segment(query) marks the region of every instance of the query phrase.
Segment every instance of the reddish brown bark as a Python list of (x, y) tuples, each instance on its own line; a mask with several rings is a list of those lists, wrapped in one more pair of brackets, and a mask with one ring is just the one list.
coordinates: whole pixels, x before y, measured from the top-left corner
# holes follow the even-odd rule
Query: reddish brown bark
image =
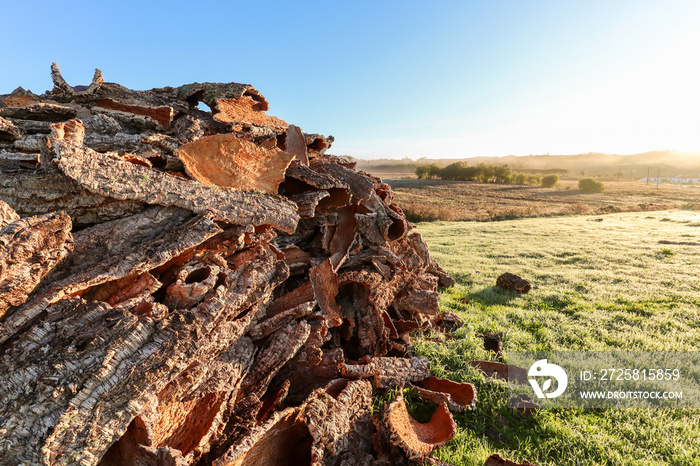
[[(437, 286), (451, 283), (394, 203), (390, 187), (341, 158), (325, 154), (334, 138), (309, 133), (265, 114), (269, 104), (251, 85), (232, 83), (198, 83), (138, 92), (103, 80), (98, 69), (90, 86), (71, 87), (53, 65), (54, 90), (39, 97), (23, 90), (0, 98), (0, 145), (5, 151), (0, 159), (0, 412), (0, 463), (14, 464), (159, 465), (254, 464), (370, 464), (380, 459), (394, 464), (435, 463), (428, 455), (451, 437), (455, 424), (446, 408), (471, 409), (476, 398), (471, 386), (431, 378), (427, 359), (389, 356), (410, 353), (409, 329), (438, 329), (456, 319), (437, 316)], [(429, 424), (421, 425), (410, 418), (400, 397), (373, 420), (371, 414), (372, 397), (411, 383), (426, 398), (443, 404)], [(211, 113), (197, 107), (198, 101), (209, 105)]]

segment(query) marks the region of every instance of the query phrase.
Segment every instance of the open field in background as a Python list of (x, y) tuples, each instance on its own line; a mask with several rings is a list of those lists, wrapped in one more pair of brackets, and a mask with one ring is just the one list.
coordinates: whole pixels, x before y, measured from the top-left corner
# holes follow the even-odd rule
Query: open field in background
[(415, 177), (414, 171), (417, 166), (434, 163), (442, 167), (461, 160), (471, 166), (482, 163), (489, 165), (505, 165), (517, 172), (539, 173), (543, 170), (557, 170), (562, 178), (594, 177), (604, 181), (621, 180), (638, 180), (648, 175), (667, 177), (678, 175), (697, 177), (700, 172), (700, 153), (666, 150), (626, 155), (595, 153), (568, 155), (537, 155), (523, 156), (473, 157), (460, 159), (450, 158), (445, 159), (433, 158), (412, 159), (407, 157), (400, 159), (357, 159), (357, 168), (387, 179), (392, 175), (400, 178), (407, 177)]
[(563, 179), (556, 188), (435, 180), (401, 179), (388, 180), (395, 193), (396, 201), (406, 214), (408, 219), (415, 222), (439, 220), (448, 221), (475, 220), (493, 220), (575, 214), (596, 214), (618, 212), (653, 211), (675, 209), (700, 209), (700, 187), (646, 184), (641, 182), (611, 181), (605, 182), (605, 193), (586, 193), (579, 191), (577, 181)]
[[(700, 465), (700, 410), (544, 410), (529, 418), (515, 414), (507, 406), (507, 392), (503, 383), (487, 383), (481, 373), (467, 364), (469, 360), (490, 358), (477, 334), (504, 331), (504, 351), (508, 351), (531, 350), (698, 350), (700, 346), (700, 246), (659, 245), (660, 240), (700, 242), (700, 213), (691, 211), (664, 211), (569, 217), (520, 219), (500, 222), (435, 222), (418, 224), (416, 230), (423, 235), (435, 259), (457, 279), (457, 285), (441, 293), (441, 310), (456, 312), (465, 323), (452, 340), (441, 343), (418, 339), (415, 351), (430, 358), (433, 375), (476, 384), (478, 400), (476, 411), (457, 414), (458, 434), (437, 456), (454, 465), (480, 465), (493, 452), (517, 461), (528, 460), (539, 465)], [(505, 272), (518, 274), (532, 283), (534, 289), (524, 296), (494, 287), (497, 276)], [(425, 411), (429, 408), (415, 404), (414, 413)]]

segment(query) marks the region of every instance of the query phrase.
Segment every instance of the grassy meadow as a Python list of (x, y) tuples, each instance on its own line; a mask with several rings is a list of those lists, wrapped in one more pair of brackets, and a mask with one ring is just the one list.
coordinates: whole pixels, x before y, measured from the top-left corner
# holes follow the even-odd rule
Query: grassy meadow
[[(531, 218), (493, 222), (435, 222), (418, 224), (416, 228), (424, 237), (437, 261), (457, 279), (457, 285), (441, 293), (441, 309), (458, 313), (465, 325), (444, 343), (417, 339), (415, 352), (428, 356), (434, 375), (476, 384), (478, 401), (476, 411), (459, 413), (454, 416), (459, 427), (457, 436), (436, 455), (453, 465), (481, 465), (492, 452), (517, 461), (527, 460), (538, 465), (700, 465), (700, 410), (583, 409), (541, 410), (532, 417), (524, 417), (507, 408), (507, 388), (500, 382), (485, 381), (483, 374), (466, 363), (470, 360), (490, 358), (477, 334), (503, 331), (506, 362), (508, 351), (531, 350), (663, 350), (696, 351), (700, 348), (700, 246), (667, 245), (658, 241), (700, 242), (700, 213), (695, 211), (621, 212), (607, 215)], [(520, 295), (494, 287), (497, 276), (505, 272), (516, 273), (534, 285), (529, 294)], [(416, 402), (412, 408), (417, 415), (427, 408)]]

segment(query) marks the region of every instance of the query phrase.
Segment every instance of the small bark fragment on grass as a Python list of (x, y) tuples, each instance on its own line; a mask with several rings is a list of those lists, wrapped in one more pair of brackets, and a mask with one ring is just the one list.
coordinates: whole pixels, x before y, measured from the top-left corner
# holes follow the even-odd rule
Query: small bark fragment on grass
[(505, 273), (498, 277), (496, 282), (496, 286), (519, 293), (526, 293), (530, 291), (531, 287), (529, 282), (514, 274), (510, 273)]
[(403, 398), (401, 390), (396, 399), (385, 407), (382, 415), (383, 427), (391, 443), (401, 448), (409, 459), (418, 462), (424, 460), (435, 450), (454, 437), (456, 430), (456, 424), (446, 404), (441, 404), (427, 423), (419, 423), (409, 414)]
[(449, 380), (430, 376), (430, 377), (413, 383), (413, 388), (424, 400), (436, 403), (445, 403), (453, 411), (471, 410), (475, 408), (477, 399), (474, 385), (467, 383), (460, 383)]

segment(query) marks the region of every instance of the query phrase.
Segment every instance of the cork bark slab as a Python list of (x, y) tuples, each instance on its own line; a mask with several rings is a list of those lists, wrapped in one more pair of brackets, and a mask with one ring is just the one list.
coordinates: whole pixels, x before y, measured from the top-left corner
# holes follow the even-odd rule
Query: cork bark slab
[(258, 190), (270, 193), (277, 193), (279, 185), (284, 179), (285, 171), (294, 156), (276, 148), (268, 149), (257, 145), (252, 142), (238, 138), (232, 134), (220, 134), (205, 137), (193, 142), (184, 145), (177, 150), (177, 156), (183, 161), (186, 171), (191, 177), (208, 186), (214, 185), (242, 190)]

